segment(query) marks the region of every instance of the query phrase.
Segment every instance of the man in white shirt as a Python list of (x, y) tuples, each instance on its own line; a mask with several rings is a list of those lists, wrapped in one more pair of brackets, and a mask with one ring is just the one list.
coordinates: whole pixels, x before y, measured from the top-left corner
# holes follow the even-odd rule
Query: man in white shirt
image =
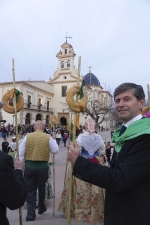
[(50, 152), (54, 154), (58, 153), (59, 152), (59, 148), (55, 140), (48, 134), (43, 133), (45, 127), (42, 121), (36, 121), (34, 126), (35, 132), (32, 133), (28, 133), (26, 136), (19, 145), (19, 158), (23, 160), (25, 160), (25, 169), (24, 176), (27, 189), (27, 214), (26, 221), (34, 221), (36, 217), (35, 211), (36, 203), (36, 191), (38, 187), (39, 195), (39, 207), (38, 214), (43, 214), (47, 209), (44, 202), (45, 200), (45, 184), (48, 178), (48, 166), (49, 156)]

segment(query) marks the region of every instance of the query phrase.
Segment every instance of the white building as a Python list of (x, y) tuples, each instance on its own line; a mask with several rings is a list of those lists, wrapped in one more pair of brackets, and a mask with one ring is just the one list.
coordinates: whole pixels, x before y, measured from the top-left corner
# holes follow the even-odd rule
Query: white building
[[(22, 81), (16, 82), (16, 89), (23, 93), (24, 99), (24, 106), (22, 110), (18, 114), (18, 123), (21, 124), (28, 124), (26, 123), (32, 124), (38, 119), (42, 120), (45, 124), (49, 124), (50, 115), (54, 114), (57, 118), (57, 124), (61, 124), (66, 125), (70, 122), (70, 112), (66, 111), (64, 106), (65, 105), (61, 104), (66, 102), (66, 90), (74, 84), (76, 83), (77, 79), (77, 75), (78, 71), (75, 67), (74, 62), (75, 53), (73, 47), (69, 43), (65, 42), (65, 43), (61, 45), (61, 50), (55, 55), (58, 59), (58, 67), (54, 74), (53, 78), (47, 82), (39, 80), (35, 81), (30, 80), (26, 81)], [(89, 71), (83, 78), (88, 86), (88, 90), (92, 90), (90, 92), (94, 94), (92, 98), (97, 98), (103, 105), (107, 105), (108, 98), (112, 97), (108, 91), (104, 91), (97, 77)], [(5, 82), (0, 84), (0, 98), (9, 90), (14, 87), (12, 82)], [(14, 123), (14, 115), (7, 113), (2, 109), (3, 119), (7, 120), (7, 123)], [(85, 115), (81, 114), (80, 124), (83, 124), (85, 119)], [(103, 126), (106, 127), (106, 122), (103, 122)], [(82, 77), (80, 80), (82, 81)]]
[[(46, 123), (49, 121), (49, 117), (53, 112), (53, 103), (54, 87), (46, 82), (44, 81), (18, 81), (20, 82), (16, 82), (16, 89), (20, 91), (23, 94), (24, 98), (24, 106), (22, 110), (17, 114), (18, 116), (18, 123), (21, 124), (25, 124), (29, 123), (31, 124), (35, 122), (35, 121), (39, 119)], [(6, 83), (0, 83), (0, 98), (9, 90), (13, 88), (13, 86), (12, 82), (8, 82)], [(7, 113), (3, 110), (2, 111), (3, 117), (9, 123), (14, 123), (14, 115)]]

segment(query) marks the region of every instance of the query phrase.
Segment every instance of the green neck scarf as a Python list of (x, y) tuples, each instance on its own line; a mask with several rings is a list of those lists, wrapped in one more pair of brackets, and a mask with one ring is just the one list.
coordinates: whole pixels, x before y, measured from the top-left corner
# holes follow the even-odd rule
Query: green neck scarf
[(121, 149), (124, 142), (124, 141), (133, 139), (134, 138), (144, 134), (150, 134), (150, 118), (142, 118), (144, 119), (140, 119), (134, 122), (128, 126), (124, 133), (120, 136), (119, 135), (121, 127), (118, 128), (114, 133), (112, 140), (113, 143), (115, 143), (115, 150), (118, 154), (119, 153)]

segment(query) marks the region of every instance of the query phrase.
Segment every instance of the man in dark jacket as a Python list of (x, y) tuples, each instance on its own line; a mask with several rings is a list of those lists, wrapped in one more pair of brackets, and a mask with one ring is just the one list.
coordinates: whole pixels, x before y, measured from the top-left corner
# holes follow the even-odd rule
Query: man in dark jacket
[(6, 216), (6, 209), (7, 207), (12, 210), (19, 208), (24, 204), (26, 197), (26, 190), (25, 183), (24, 183), (22, 171), (24, 170), (24, 163), (23, 161), (18, 159), (18, 156), (17, 158), (14, 164), (13, 165), (13, 161), (12, 157), (0, 151), (0, 225), (9, 225), (9, 222)]
[(114, 92), (115, 108), (119, 118), (123, 120), (123, 126), (115, 131), (112, 141), (115, 143), (115, 147), (112, 159), (110, 164), (110, 168), (106, 167), (90, 162), (86, 158), (79, 156), (78, 150), (72, 147), (74, 146), (69, 146), (68, 160), (75, 164), (73, 170), (73, 175), (80, 179), (106, 189), (104, 220), (104, 225), (146, 225), (150, 224), (150, 118), (142, 118), (141, 111), (145, 101), (145, 96), (142, 86), (131, 83), (124, 83), (117, 87)]
[(8, 153), (8, 149), (9, 143), (8, 143), (6, 138), (4, 138), (4, 142), (2, 142), (2, 151), (6, 153)]

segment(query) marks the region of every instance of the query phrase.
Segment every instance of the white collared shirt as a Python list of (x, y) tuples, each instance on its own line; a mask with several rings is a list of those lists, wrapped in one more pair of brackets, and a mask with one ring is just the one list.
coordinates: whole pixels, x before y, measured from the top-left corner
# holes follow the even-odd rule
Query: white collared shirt
[(122, 124), (126, 127), (127, 127), (132, 123), (142, 118), (142, 115), (140, 114), (136, 116), (127, 122), (128, 123)]

